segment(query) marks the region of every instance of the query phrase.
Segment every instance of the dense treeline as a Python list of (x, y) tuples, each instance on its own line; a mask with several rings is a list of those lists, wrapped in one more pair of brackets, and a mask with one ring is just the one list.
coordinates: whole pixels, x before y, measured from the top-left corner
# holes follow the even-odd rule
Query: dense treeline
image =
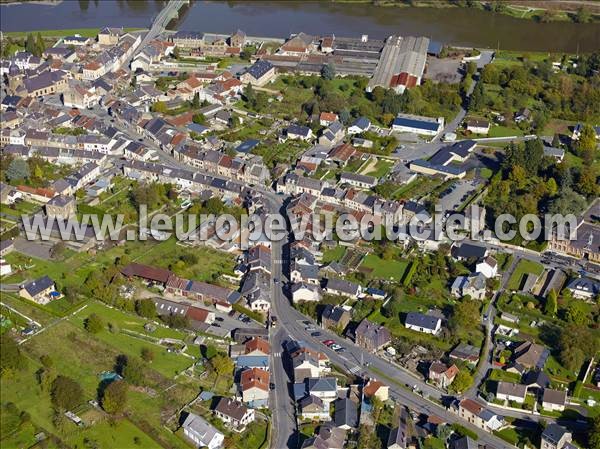
[[(555, 213), (562, 214), (581, 214), (592, 199), (598, 196), (600, 189), (597, 179), (597, 174), (592, 166), (588, 165), (581, 167), (572, 166), (565, 162), (556, 165), (553, 160), (544, 156), (543, 145), (540, 140), (532, 140), (524, 143), (512, 143), (506, 147), (502, 168), (492, 179), (485, 202), (492, 222), (501, 214), (511, 214), (518, 220), (527, 214)], [(580, 154), (589, 154), (594, 157), (593, 149), (579, 148)]]
[[(487, 65), (480, 76), (484, 84), (481, 101), (476, 101), (476, 105), (473, 109), (480, 110), (488, 108), (508, 113), (518, 108), (531, 107), (539, 116), (536, 120), (547, 122), (548, 118), (594, 122), (600, 120), (600, 53), (581, 56), (575, 60), (575, 64), (566, 72), (555, 72), (550, 59), (538, 62), (532, 62), (525, 57), (522, 65), (513, 65), (502, 68), (494, 64)], [(568, 59), (565, 55), (562, 65), (568, 65)]]

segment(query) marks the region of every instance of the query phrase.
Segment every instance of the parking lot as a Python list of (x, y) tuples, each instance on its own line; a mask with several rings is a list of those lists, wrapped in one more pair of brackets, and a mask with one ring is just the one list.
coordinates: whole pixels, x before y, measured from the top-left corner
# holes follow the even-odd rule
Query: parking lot
[(439, 82), (450, 83), (452, 84), (460, 82), (462, 78), (461, 63), (461, 59), (457, 57), (453, 58), (443, 58), (429, 57), (427, 61), (427, 71), (424, 75), (424, 79), (430, 79)]
[(453, 211), (460, 207), (473, 193), (478, 187), (481, 181), (475, 179), (473, 180), (462, 180), (455, 183), (445, 191), (446, 193), (440, 196), (439, 204), (441, 205), (443, 213)]

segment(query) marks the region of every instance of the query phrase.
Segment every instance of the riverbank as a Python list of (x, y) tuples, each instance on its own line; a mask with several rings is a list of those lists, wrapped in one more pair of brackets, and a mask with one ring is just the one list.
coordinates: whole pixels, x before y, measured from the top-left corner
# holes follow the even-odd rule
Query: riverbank
[(478, 10), (542, 23), (557, 22), (590, 23), (600, 23), (600, 5), (591, 5), (587, 2), (565, 2), (558, 0), (553, 2), (543, 1), (519, 1), (518, 3), (469, 0), (458, 1), (448, 0), (413, 0), (409, 2), (399, 2), (392, 0), (330, 0), (335, 3), (355, 3), (372, 4), (379, 7), (410, 8), (419, 8), (452, 9), (457, 8)]
[[(101, 28), (75, 28), (73, 29), (51, 30), (20, 31), (3, 33), (5, 37), (18, 38), (22, 38), (27, 37), (28, 34), (32, 34), (36, 35), (39, 33), (45, 38), (63, 37), (78, 34), (84, 37), (96, 37)], [(131, 27), (129, 28), (124, 28), (124, 32), (133, 32), (146, 30), (143, 28), (139, 28)]]

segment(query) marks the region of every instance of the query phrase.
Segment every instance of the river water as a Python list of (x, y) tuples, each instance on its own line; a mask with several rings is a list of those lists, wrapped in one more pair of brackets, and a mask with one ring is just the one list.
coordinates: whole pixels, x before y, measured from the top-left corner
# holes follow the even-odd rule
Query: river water
[[(460, 45), (528, 51), (585, 52), (600, 50), (600, 24), (580, 24), (561, 22), (543, 24), (477, 10), (457, 8), (445, 9), (378, 7), (367, 4), (295, 1), (195, 1), (182, 15), (176, 26), (180, 29), (220, 33), (230, 33), (240, 28), (250, 35), (281, 37), (302, 31), (312, 34), (335, 34), (341, 36), (357, 36), (364, 34), (380, 38), (393, 34), (426, 36), (438, 41)], [(111, 26), (146, 27), (164, 4), (164, 0), (65, 0), (57, 5), (21, 4), (0, 7), (2, 31), (25, 31), (29, 30)]]

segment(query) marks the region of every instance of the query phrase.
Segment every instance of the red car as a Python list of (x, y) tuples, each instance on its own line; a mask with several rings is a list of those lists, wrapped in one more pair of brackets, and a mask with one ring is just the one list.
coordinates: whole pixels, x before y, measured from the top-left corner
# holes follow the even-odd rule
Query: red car
[(324, 345), (329, 346), (335, 343), (335, 341), (330, 339), (328, 340), (326, 340), (322, 342)]

